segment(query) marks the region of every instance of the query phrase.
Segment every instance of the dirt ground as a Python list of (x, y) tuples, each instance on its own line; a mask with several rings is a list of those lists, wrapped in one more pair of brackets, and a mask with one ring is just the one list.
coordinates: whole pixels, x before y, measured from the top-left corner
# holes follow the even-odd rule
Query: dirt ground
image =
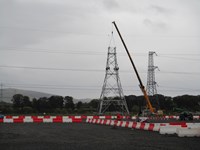
[(180, 138), (174, 135), (172, 136), (161, 135), (157, 132), (146, 131), (138, 130), (133, 130), (125, 128), (121, 128), (113, 129), (109, 126), (98, 125), (82, 123), (70, 123), (66, 124), (62, 123), (39, 123), (41, 124), (34, 123), (14, 124), (10, 124), (0, 123), (0, 149), (3, 150), (52, 150), (56, 149), (57, 150), (130, 150), (128, 149), (135, 150), (184, 150), (199, 150), (200, 144), (200, 138)]

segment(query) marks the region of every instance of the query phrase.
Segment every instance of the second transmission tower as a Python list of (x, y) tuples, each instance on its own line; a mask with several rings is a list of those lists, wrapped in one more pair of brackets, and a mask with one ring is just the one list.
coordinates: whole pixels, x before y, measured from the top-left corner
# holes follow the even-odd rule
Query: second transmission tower
[(157, 55), (155, 52), (151, 51), (149, 53), (148, 64), (148, 68), (147, 83), (147, 93), (149, 96), (153, 96), (157, 94), (156, 84), (157, 86), (157, 84), (155, 80), (155, 69), (159, 67), (155, 66), (154, 65), (154, 61), (153, 56), (154, 54)]

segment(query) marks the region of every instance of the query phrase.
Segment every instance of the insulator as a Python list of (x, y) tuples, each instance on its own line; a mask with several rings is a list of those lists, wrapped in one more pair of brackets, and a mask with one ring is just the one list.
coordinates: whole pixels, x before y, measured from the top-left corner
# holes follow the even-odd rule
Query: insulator
[(119, 67), (115, 67), (114, 70), (117, 70), (115, 71), (119, 70)]
[(109, 70), (110, 68), (111, 67), (106, 67), (106, 70)]

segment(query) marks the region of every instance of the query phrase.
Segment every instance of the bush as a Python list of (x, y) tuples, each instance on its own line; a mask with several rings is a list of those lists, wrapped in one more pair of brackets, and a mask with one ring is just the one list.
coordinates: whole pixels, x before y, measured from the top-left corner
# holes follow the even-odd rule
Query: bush
[(23, 108), (23, 113), (27, 114), (35, 112), (34, 111), (32, 107), (30, 107), (27, 106)]
[(133, 105), (132, 110), (132, 112), (137, 113), (139, 112), (139, 106), (135, 105)]
[(67, 110), (63, 108), (64, 109), (58, 108), (57, 108), (53, 111), (57, 114), (66, 114), (67, 112)]

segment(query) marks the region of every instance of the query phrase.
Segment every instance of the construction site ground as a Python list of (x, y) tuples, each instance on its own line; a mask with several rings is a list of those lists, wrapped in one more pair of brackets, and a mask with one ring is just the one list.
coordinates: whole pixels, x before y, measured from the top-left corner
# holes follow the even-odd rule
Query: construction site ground
[(149, 131), (138, 130), (134, 130), (126, 128), (118, 128), (114, 129), (110, 126), (99, 125), (83, 123), (14, 123), (10, 124), (6, 123), (2, 123), (0, 126), (0, 149), (4, 150), (55, 150), (94, 150), (127, 150), (132, 149), (137, 150), (175, 150), (188, 150), (192, 149), (195, 150), (199, 150), (200, 144), (200, 139), (196, 137), (192, 138), (180, 138), (174, 135), (167, 136), (165, 135), (161, 135), (157, 132)]

